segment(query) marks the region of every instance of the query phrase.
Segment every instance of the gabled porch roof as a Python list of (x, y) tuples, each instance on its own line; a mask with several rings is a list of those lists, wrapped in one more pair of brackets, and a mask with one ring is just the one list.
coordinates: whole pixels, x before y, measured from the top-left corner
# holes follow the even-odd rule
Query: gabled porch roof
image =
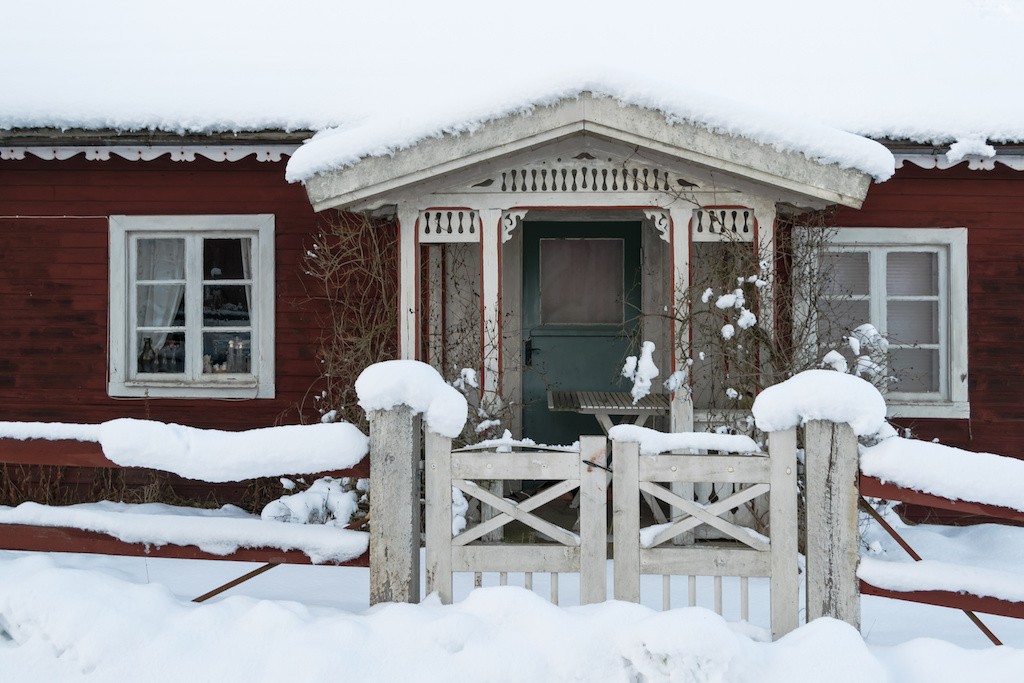
[(289, 166), (289, 178), (303, 181), (315, 210), (334, 208), (364, 210), (394, 203), (400, 198), (426, 194), (469, 168), (533, 154), (540, 148), (580, 138), (612, 144), (683, 165), (688, 172), (726, 180), (734, 186), (758, 186), (762, 193), (780, 193), (779, 200), (805, 207), (839, 204), (859, 208), (872, 178), (883, 181), (893, 171), (892, 155), (879, 143), (830, 128), (736, 105), (734, 110), (720, 103), (688, 118), (608, 97), (584, 92), (573, 98), (484, 121), (466, 132), (425, 138), (402, 148), (363, 154), (352, 162), (353, 151), (359, 144), (348, 135), (329, 135), (314, 139), (297, 152)]

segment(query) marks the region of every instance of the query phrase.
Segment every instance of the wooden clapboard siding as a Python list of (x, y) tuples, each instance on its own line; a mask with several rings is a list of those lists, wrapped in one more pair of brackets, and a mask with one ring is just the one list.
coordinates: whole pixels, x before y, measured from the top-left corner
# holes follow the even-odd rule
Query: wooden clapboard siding
[[(299, 419), (294, 407), (317, 379), (315, 310), (303, 302), (305, 291), (300, 277), (303, 253), (322, 219), (312, 211), (303, 188), (284, 181), (285, 162), (258, 162), (252, 157), (236, 162), (213, 162), (201, 157), (191, 162), (174, 162), (164, 158), (149, 162), (127, 161), (115, 156), (107, 161), (87, 161), (81, 156), (65, 161), (45, 161), (28, 155), (25, 159), (0, 161), (0, 420), (34, 421), (99, 422), (118, 417), (148, 418), (206, 428), (237, 430), (271, 425), (280, 419), (293, 423)], [(276, 398), (243, 401), (164, 399), (139, 400), (111, 399), (106, 392), (108, 293), (108, 216), (115, 214), (230, 214), (272, 213), (276, 223)]]
[(1024, 458), (1024, 355), (1018, 348), (1024, 340), (1024, 174), (999, 164), (991, 171), (970, 171), (965, 163), (946, 170), (925, 170), (907, 162), (888, 182), (872, 186), (861, 210), (842, 210), (838, 215), (839, 226), (907, 228), (926, 227), (968, 227), (968, 319), (970, 420), (904, 419), (896, 421), (924, 439), (938, 438), (944, 443), (977, 451), (987, 451)]

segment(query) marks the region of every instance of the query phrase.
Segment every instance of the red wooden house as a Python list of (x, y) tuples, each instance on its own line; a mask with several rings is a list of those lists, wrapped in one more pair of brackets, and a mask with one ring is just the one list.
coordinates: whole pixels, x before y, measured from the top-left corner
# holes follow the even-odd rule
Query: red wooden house
[[(590, 96), (595, 84), (557, 82), (540, 98), (531, 81), (577, 58), (596, 70), (646, 61), (607, 50), (580, 51), (565, 34), (588, 36), (588, 46), (650, 29), (651, 18), (614, 8), (615, 22), (552, 8), (528, 30), (549, 36), (551, 49), (508, 56), (485, 68), (457, 39), (431, 40), (428, 26), (387, 21), (395, 55), (370, 60), (364, 30), (337, 41), (337, 26), (369, 26), (374, 10), (324, 5), (323, 20), (275, 46), (254, 46), (253, 33), (212, 27), (263, 24), (267, 17), (227, 15), (186, 29), (209, 58), (199, 70), (168, 68), (143, 32), (123, 30), (133, 18), (116, 12), (98, 25), (112, 52), (82, 49), (85, 31), (56, 22), (82, 64), (95, 64), (95, 91), (78, 89), (85, 79), (38, 40), (16, 46), (25, 68), (14, 71), (9, 103), (0, 105), (0, 415), (5, 421), (92, 422), (127, 416), (232, 430), (316, 418), (311, 401), (322, 375), (316, 350), (323, 331), (308, 301), (303, 259), (329, 210), (371, 215), (398, 230), (397, 301), (396, 355), (433, 362), (453, 378), (463, 366), (478, 372), (487, 419), (498, 414), (515, 433), (552, 441), (597, 428), (592, 416), (548, 410), (551, 388), (604, 392), (626, 389), (616, 377), (629, 338), (654, 341), (661, 379), (693, 362), (691, 395), (654, 386), (663, 428), (684, 429), (706, 423), (702, 374), (686, 326), (668, 316), (702, 264), (721, 258), (722, 235), (776, 254), (783, 225), (808, 212), (838, 206), (840, 299), (892, 340), (888, 361), (903, 379), (887, 391), (892, 418), (920, 436), (975, 450), (1018, 453), (1016, 383), (1024, 381), (1014, 344), (1021, 317), (1017, 280), (1023, 157), (1013, 142), (1024, 134), (1012, 125), (1019, 104), (1002, 84), (1012, 58), (1014, 16), (961, 18), (958, 31), (1005, 30), (1008, 38), (987, 43), (1005, 56), (980, 69), (977, 56), (934, 54), (926, 69), (912, 59), (864, 73), (876, 26), (840, 12), (825, 22), (833, 41), (827, 57), (811, 61), (795, 35), (821, 35), (813, 17), (750, 7), (759, 39), (727, 39), (728, 32), (686, 30), (687, 55), (714, 55), (714, 68), (692, 69), (692, 58), (649, 60), (657, 88), (618, 73), (602, 91), (619, 97)], [(945, 120), (921, 84), (938, 73), (950, 83), (970, 73), (970, 87), (994, 98), (967, 128), (952, 125), (976, 110), (957, 98)], [(735, 19), (710, 6), (663, 9), (662, 26), (732, 26)], [(138, 78), (118, 77), (110, 55), (127, 55), (155, 69), (137, 93)], [(772, 296), (757, 295), (748, 281), (749, 313), (773, 326)], [(281, 69), (285, 56), (345, 68)], [(192, 78), (213, 88), (202, 97), (188, 89)], [(336, 133), (302, 144), (317, 129), (334, 127)], [(233, 51), (228, 58), (212, 49), (223, 37)], [(727, 99), (707, 99), (690, 81)], [(851, 29), (841, 37), (830, 29), (840, 20)], [(178, 19), (161, 16), (154, 26), (175, 26)], [(822, 120), (876, 141), (822, 126)], [(512, 16), (502, 30), (524, 29)]]

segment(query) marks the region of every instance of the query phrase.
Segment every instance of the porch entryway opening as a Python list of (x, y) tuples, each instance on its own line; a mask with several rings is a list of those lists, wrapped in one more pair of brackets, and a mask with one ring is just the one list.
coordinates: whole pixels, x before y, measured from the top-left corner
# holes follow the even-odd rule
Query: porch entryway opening
[(641, 323), (641, 226), (639, 222), (525, 222), (523, 229), (522, 331), (523, 345), (522, 366), (523, 434), (539, 443), (570, 444), (582, 434), (602, 434), (602, 429), (595, 416), (549, 409), (548, 392), (556, 391), (622, 392), (630, 389), (620, 370), (631, 349), (638, 348)]

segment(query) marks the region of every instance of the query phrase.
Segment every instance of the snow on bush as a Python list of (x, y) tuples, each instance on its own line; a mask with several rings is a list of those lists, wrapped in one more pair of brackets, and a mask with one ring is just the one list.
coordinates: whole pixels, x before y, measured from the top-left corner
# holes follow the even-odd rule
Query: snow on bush
[(649, 394), (653, 378), (659, 376), (659, 370), (653, 361), (653, 353), (655, 349), (655, 343), (644, 340), (639, 361), (636, 356), (628, 356), (621, 372), (622, 376), (634, 382), (631, 391), (634, 406), (642, 398)]
[(857, 436), (869, 436), (878, 433), (885, 425), (886, 406), (883, 397), (875, 387), (861, 378), (828, 370), (810, 370), (798, 374), (782, 383), (768, 387), (760, 393), (754, 402), (752, 409), (757, 428), (765, 432), (782, 431), (816, 419), (839, 423), (849, 423)]
[(665, 433), (636, 425), (621, 424), (612, 427), (609, 433), (610, 438), (618, 441), (639, 443), (641, 455), (651, 455), (678, 450), (711, 450), (735, 453), (756, 453), (760, 451), (757, 444), (748, 436), (713, 433), (691, 432)]
[(408, 405), (415, 413), (422, 414), (429, 428), (436, 433), (453, 438), (459, 437), (467, 420), (468, 406), (465, 396), (452, 386), (448, 385), (437, 371), (425, 363), (409, 360), (393, 360), (374, 364), (363, 370), (355, 384), (360, 406), (367, 412), (375, 410), (388, 410), (400, 405)]
[(861, 470), (864, 474), (908, 488), (950, 499), (977, 502), (1024, 511), (1024, 460), (987, 453), (977, 453), (935, 443), (892, 436), (862, 450), (860, 458)]
[(359, 493), (355, 490), (347, 490), (345, 480), (329, 477), (325, 477), (316, 480), (307, 490), (298, 493), (283, 496), (265, 506), (261, 513), (261, 518), (270, 521), (301, 524), (323, 524), (344, 527), (348, 525), (352, 516), (358, 509)]

